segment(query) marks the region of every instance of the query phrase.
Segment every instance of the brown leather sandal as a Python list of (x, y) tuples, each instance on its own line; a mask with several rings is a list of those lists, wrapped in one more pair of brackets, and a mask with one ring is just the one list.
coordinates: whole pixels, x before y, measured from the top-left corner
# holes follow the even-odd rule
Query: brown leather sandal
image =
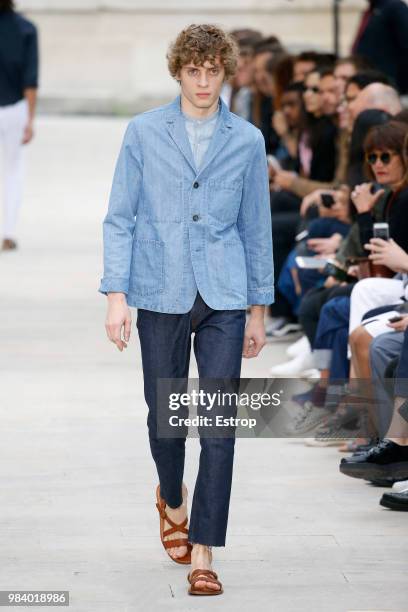
[[(170, 519), (165, 511), (166, 503), (160, 496), (160, 485), (158, 485), (156, 491), (157, 502), (156, 505), (160, 515), (160, 538), (165, 549), (182, 546), (187, 546), (187, 553), (182, 557), (176, 558), (167, 553), (170, 558), (177, 563), (182, 564), (191, 564), (191, 554), (192, 546), (188, 541), (188, 537), (168, 540), (164, 540), (164, 538), (174, 533), (180, 532), (183, 533), (188, 534), (188, 530), (186, 527), (188, 520), (187, 516), (182, 523), (177, 524)], [(171, 526), (169, 529), (164, 530), (164, 521), (167, 521)]]
[[(188, 591), (189, 594), (194, 595), (218, 595), (223, 593), (223, 588), (222, 583), (218, 580), (218, 576), (216, 572), (212, 570), (205, 570), (197, 569), (188, 574), (187, 578), (191, 585)], [(218, 584), (221, 588), (217, 590), (209, 588), (205, 586), (199, 588), (194, 585), (199, 581), (203, 581)]]

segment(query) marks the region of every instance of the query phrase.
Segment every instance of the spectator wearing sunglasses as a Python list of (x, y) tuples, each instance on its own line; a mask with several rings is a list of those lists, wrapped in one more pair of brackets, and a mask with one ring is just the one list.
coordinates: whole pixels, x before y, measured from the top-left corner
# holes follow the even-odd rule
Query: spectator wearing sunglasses
[(306, 112), (305, 121), (299, 140), (298, 152), (299, 158), (299, 173), (278, 171), (274, 177), (274, 184), (277, 188), (286, 190), (294, 194), (298, 197), (303, 197), (315, 189), (314, 183), (309, 183), (313, 186), (304, 192), (302, 188), (300, 193), (297, 187), (298, 178), (305, 178), (314, 181), (329, 183), (333, 181), (336, 167), (337, 155), (337, 130), (331, 116), (335, 109), (337, 104), (323, 106), (323, 100), (320, 86), (323, 79), (330, 79), (334, 82), (334, 77), (328, 70), (315, 70), (306, 76), (303, 97)]
[(389, 224), (390, 235), (404, 250), (408, 252), (408, 145), (407, 124), (394, 120), (382, 125), (372, 127), (366, 138), (364, 146), (366, 163), (371, 177), (380, 188), (373, 194), (373, 183), (364, 183), (355, 187), (351, 195), (352, 200), (357, 210), (357, 218), (359, 226), (360, 240), (362, 245), (368, 243), (373, 236), (374, 208), (380, 207), (379, 211), (381, 219)]

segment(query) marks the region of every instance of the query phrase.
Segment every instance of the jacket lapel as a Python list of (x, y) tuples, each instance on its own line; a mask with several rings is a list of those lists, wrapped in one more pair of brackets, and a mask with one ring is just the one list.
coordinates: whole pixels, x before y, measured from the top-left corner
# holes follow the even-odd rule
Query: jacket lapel
[(201, 168), (198, 170), (195, 165), (193, 155), (185, 126), (185, 122), (180, 107), (180, 95), (170, 105), (169, 109), (166, 115), (166, 123), (169, 134), (197, 176), (201, 175), (204, 170), (208, 167), (217, 155), (224, 147), (231, 135), (232, 131), (232, 123), (229, 109), (221, 98), (220, 100), (221, 107), (219, 120), (217, 122), (212, 139), (204, 157)]
[(193, 156), (185, 125), (184, 119), (180, 109), (180, 96), (178, 96), (170, 106), (166, 116), (166, 123), (169, 134), (193, 170), (196, 175), (197, 173), (197, 169), (195, 165)]

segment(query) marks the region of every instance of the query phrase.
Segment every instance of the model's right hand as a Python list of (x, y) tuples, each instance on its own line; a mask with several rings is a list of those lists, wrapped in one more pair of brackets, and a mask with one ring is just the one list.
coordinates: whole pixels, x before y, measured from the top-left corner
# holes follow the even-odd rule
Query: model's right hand
[[(129, 341), (131, 330), (131, 313), (126, 301), (126, 297), (124, 293), (108, 293), (108, 311), (105, 326), (108, 337), (110, 341), (116, 344), (117, 348), (121, 351), (126, 348)], [(123, 330), (123, 339), (122, 340), (122, 328)]]

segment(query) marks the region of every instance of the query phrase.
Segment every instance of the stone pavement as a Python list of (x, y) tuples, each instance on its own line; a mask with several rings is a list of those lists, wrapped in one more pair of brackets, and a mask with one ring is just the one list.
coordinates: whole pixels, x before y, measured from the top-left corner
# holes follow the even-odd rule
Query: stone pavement
[[(126, 122), (115, 119), (46, 117), (38, 119), (36, 140), (28, 149), (29, 164), (25, 202), (19, 229), (20, 251), (0, 255), (0, 374), (1, 378), (0, 481), (0, 589), (70, 590), (73, 612), (131, 612), (141, 610), (246, 610), (286, 612), (407, 611), (408, 515), (381, 509), (378, 503), (382, 490), (338, 474), (338, 449), (306, 448), (300, 440), (237, 439), (227, 548), (214, 550), (215, 568), (224, 584), (225, 595), (210, 599), (187, 596), (186, 568), (167, 560), (158, 537), (158, 515), (154, 505), (155, 471), (149, 454), (139, 346), (135, 326), (129, 348), (123, 355), (104, 338), (105, 298), (97, 292), (101, 270), (101, 224), (105, 211), (115, 159)], [(242, 376), (267, 376), (269, 366), (282, 360), (284, 345), (268, 345), (257, 360), (244, 361)], [(198, 456), (198, 440), (189, 440), (185, 483), (192, 489)]]

